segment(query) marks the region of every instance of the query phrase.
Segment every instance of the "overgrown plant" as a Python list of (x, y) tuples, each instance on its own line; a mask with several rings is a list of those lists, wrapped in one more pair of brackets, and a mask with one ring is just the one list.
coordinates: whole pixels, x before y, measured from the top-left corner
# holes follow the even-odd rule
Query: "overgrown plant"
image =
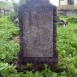
[[(8, 63), (17, 59), (17, 54), (19, 51), (19, 37), (18, 39), (19, 28), (10, 20), (11, 19), (7, 17), (3, 17), (1, 18), (0, 19), (0, 73), (5, 77), (76, 77), (77, 75), (77, 27), (76, 23), (72, 23), (63, 28), (64, 27), (58, 27), (57, 30), (57, 48), (59, 55), (59, 62), (58, 64), (60, 68), (66, 68), (66, 70), (64, 72), (58, 73), (53, 72), (47, 65), (45, 65), (45, 69), (41, 71), (42, 72), (36, 71), (34, 74), (32, 71), (24, 70), (24, 72), (18, 72), (16, 69), (16, 65), (10, 64)], [(29, 67), (32, 65), (28, 64), (28, 68)]]

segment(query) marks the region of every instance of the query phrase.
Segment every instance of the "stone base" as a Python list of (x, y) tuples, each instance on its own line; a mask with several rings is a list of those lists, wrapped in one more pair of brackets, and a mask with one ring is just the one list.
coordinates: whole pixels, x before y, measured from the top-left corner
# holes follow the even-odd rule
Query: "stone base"
[(35, 57), (37, 58), (33, 57), (28, 57), (30, 58), (26, 57), (28, 58), (24, 57), (26, 58), (22, 57), (24, 58), (21, 57), (19, 58), (20, 62), (18, 63), (25, 65), (23, 64), (31, 63), (39, 65), (40, 64), (48, 64), (50, 66), (54, 64), (57, 64), (58, 62), (58, 58), (51, 58), (47, 57), (49, 58), (37, 57), (39, 58)]

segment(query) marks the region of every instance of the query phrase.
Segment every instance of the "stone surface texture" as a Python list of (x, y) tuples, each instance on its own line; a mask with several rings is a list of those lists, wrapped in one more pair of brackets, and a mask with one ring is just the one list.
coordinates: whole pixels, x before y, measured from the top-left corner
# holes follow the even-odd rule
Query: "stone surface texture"
[(55, 6), (50, 4), (49, 1), (50, 0), (27, 0), (26, 4), (21, 6), (19, 12), (19, 19), (20, 35), (20, 49), (19, 58), (21, 63), (45, 63), (50, 64), (57, 63), (58, 59), (57, 61), (58, 55), (56, 49), (56, 8)]

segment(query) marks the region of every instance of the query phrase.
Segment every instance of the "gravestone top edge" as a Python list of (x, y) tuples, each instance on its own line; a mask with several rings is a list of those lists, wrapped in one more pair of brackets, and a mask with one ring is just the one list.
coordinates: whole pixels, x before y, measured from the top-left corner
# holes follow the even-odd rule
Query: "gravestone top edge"
[(33, 7), (37, 8), (39, 5), (39, 7), (43, 7), (46, 8), (46, 7), (50, 8), (57, 7), (51, 3), (50, 2), (49, 0), (26, 0), (26, 3), (19, 7), (19, 11), (21, 11), (23, 8), (25, 10), (27, 8), (33, 8)]
[(36, 4), (43, 5), (49, 5), (50, 4), (49, 0), (26, 0), (26, 5), (30, 6), (33, 5), (38, 5)]
[(46, 2), (44, 3), (49, 3), (49, 0), (26, 0), (27, 3), (31, 3), (35, 2), (33, 3), (44, 2), (42, 3)]

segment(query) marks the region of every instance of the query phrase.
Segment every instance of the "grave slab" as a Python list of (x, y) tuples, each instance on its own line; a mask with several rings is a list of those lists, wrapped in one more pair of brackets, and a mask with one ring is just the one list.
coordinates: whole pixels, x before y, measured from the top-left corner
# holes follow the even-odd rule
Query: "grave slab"
[(56, 50), (56, 7), (54, 5), (50, 4), (49, 0), (27, 0), (26, 3), (27, 4), (22, 5), (19, 10), (19, 20), (20, 36), (20, 48), (19, 57), (20, 63), (24, 64), (27, 63), (43, 64), (45, 63), (50, 65), (52, 64), (56, 64), (58, 61), (58, 54)]

